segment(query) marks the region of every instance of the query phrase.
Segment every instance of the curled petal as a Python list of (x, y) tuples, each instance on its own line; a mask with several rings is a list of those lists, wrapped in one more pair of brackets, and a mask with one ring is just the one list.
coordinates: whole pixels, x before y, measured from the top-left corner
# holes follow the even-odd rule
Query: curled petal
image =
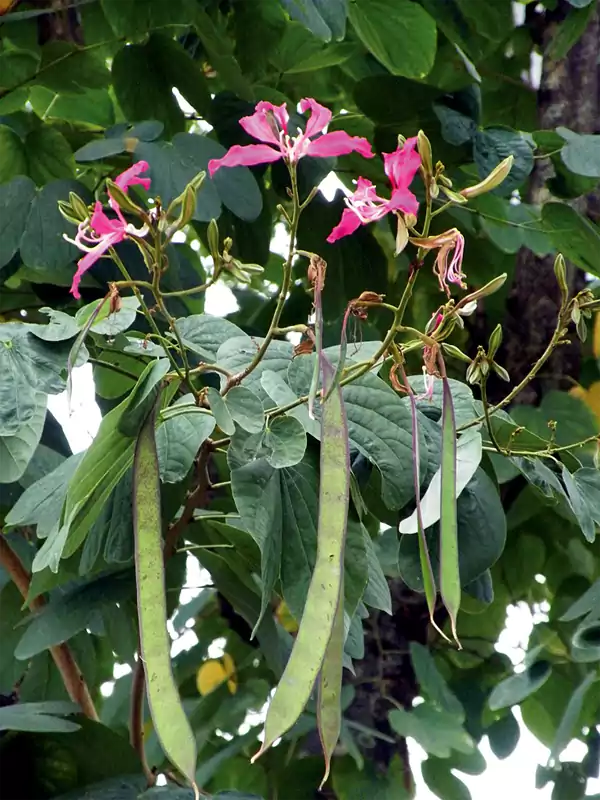
[(149, 189), (151, 182), (149, 178), (140, 178), (139, 175), (149, 169), (149, 165), (146, 161), (142, 160), (136, 163), (122, 173), (115, 179), (115, 183), (123, 190), (126, 191), (132, 185), (141, 185), (147, 190)]
[(282, 153), (265, 144), (243, 146), (237, 145), (232, 146), (222, 158), (209, 160), (208, 167), (211, 177), (212, 177), (216, 171), (222, 167), (249, 166), (265, 163), (275, 162), (282, 157)]
[(300, 109), (303, 114), (310, 109), (311, 115), (306, 125), (305, 136), (310, 138), (323, 131), (327, 126), (331, 120), (332, 114), (330, 110), (321, 105), (312, 98), (306, 98), (300, 101)]
[(96, 201), (90, 223), (91, 227), (96, 234), (100, 236), (110, 235), (124, 228), (124, 224), (119, 220), (112, 220), (107, 217), (100, 202)]
[[(247, 133), (260, 141), (278, 145), (280, 140), (277, 128), (287, 134), (288, 115), (285, 103), (280, 106), (276, 106), (271, 103), (264, 101), (260, 101), (256, 106), (255, 113), (240, 119), (240, 124)], [(270, 118), (274, 117), (274, 121)]]
[(384, 154), (384, 165), (385, 171), (392, 184), (393, 189), (406, 189), (411, 183), (421, 164), (421, 159), (416, 149), (417, 143), (417, 137), (413, 137), (405, 141), (404, 146), (397, 148), (396, 152)]
[(78, 267), (73, 279), (70, 291), (73, 296), (77, 299), (81, 298), (79, 287), (82, 277), (108, 250), (111, 247), (125, 238), (125, 230), (120, 231), (116, 231), (106, 236), (82, 258), (78, 262)]
[(366, 158), (370, 158), (375, 155), (371, 150), (371, 145), (367, 140), (361, 137), (351, 136), (343, 131), (336, 131), (331, 133), (325, 134), (309, 144), (306, 153), (308, 155), (318, 157), (327, 157), (345, 155), (356, 151)]
[(343, 212), (340, 222), (332, 231), (327, 238), (327, 242), (331, 244), (339, 239), (349, 235), (356, 231), (362, 223), (358, 215), (351, 208), (347, 208)]

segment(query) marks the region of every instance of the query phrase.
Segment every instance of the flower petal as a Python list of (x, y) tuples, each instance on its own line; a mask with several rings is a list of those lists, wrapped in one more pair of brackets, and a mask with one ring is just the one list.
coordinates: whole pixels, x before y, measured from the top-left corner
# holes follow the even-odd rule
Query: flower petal
[(125, 224), (119, 220), (112, 220), (107, 217), (100, 202), (96, 201), (90, 223), (90, 226), (96, 234), (100, 236), (109, 235), (122, 229), (124, 230)]
[(142, 160), (136, 163), (115, 178), (115, 182), (122, 190), (126, 191), (132, 185), (142, 185), (147, 191), (150, 187), (151, 181), (149, 178), (140, 178), (139, 175), (149, 169), (149, 165), (146, 161)]
[(121, 241), (126, 237), (124, 229), (121, 231), (116, 231), (108, 235), (104, 238), (82, 258), (78, 262), (77, 270), (73, 278), (70, 292), (76, 299), (80, 299), (79, 285), (83, 276), (106, 252), (113, 245)]
[(339, 239), (349, 235), (356, 231), (362, 225), (360, 218), (352, 209), (348, 208), (343, 211), (343, 213), (339, 224), (335, 227), (327, 238), (327, 242), (331, 244)]
[(370, 158), (374, 156), (369, 142), (365, 138), (352, 136), (343, 131), (337, 131), (323, 135), (309, 143), (306, 154), (311, 156), (320, 157), (327, 157), (344, 155), (354, 152), (360, 153), (363, 157)]
[[(240, 119), (240, 124), (247, 133), (260, 141), (270, 143), (279, 146), (280, 141), (276, 131), (277, 127), (287, 134), (288, 115), (285, 103), (278, 107), (266, 101), (260, 101), (256, 106), (255, 113)], [(268, 119), (271, 114), (275, 119), (276, 126)]]
[(411, 214), (417, 217), (419, 204), (415, 195), (408, 188), (398, 188), (393, 191), (389, 204), (389, 210), (400, 210), (407, 214)]
[(306, 125), (305, 132), (305, 136), (311, 138), (317, 134), (322, 132), (331, 120), (332, 116), (331, 111), (311, 98), (306, 98), (300, 101), (300, 109), (303, 114), (310, 109), (311, 115)]
[(268, 145), (264, 144), (243, 146), (237, 145), (232, 146), (222, 158), (209, 160), (208, 167), (211, 177), (212, 177), (216, 171), (222, 167), (249, 166), (276, 161), (282, 157), (282, 153)]
[(421, 158), (416, 150), (417, 142), (417, 137), (413, 137), (405, 141), (404, 145), (400, 147), (393, 153), (384, 154), (384, 165), (385, 171), (392, 184), (393, 189), (405, 189), (409, 187), (421, 163)]

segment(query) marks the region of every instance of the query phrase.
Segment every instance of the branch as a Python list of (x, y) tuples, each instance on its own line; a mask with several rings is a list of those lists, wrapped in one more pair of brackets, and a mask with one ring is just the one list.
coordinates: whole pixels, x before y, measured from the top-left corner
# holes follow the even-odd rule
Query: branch
[(130, 714), (130, 744), (136, 752), (140, 760), (144, 774), (148, 782), (149, 787), (154, 786), (156, 782), (156, 776), (153, 770), (149, 766), (146, 757), (144, 745), (143, 717), (144, 705), (145, 674), (139, 646), (138, 647), (138, 658), (133, 673), (132, 680)]
[[(66, 690), (71, 700), (79, 705), (86, 716), (95, 721), (99, 720), (91, 695), (74, 656), (66, 642), (49, 648), (52, 657), (61, 675)], [(5, 537), (0, 532), (0, 563), (9, 575), (25, 600), (28, 596), (31, 579), (21, 562), (8, 543)], [(39, 610), (45, 606), (46, 602), (41, 595), (33, 600), (30, 605), (33, 611)]]

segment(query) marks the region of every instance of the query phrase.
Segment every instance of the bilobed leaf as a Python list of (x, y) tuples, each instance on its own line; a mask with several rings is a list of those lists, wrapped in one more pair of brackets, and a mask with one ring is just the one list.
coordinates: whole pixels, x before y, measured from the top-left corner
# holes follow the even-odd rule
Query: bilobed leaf
[(136, 579), (137, 586), (141, 652), (146, 679), (146, 690), (154, 727), (166, 755), (190, 782), (194, 786), (197, 753), (194, 735), (182, 705), (172, 671), (170, 649), (170, 638), (167, 632), (167, 616), (162, 538), (159, 467), (155, 441), (155, 413), (151, 412), (142, 428), (135, 446), (133, 503), (134, 513)]
[[(262, 374), (268, 370), (280, 375), (285, 376), (293, 357), (293, 347), (291, 343), (286, 341), (276, 340), (271, 342), (262, 360), (249, 376), (244, 381), (244, 385), (252, 391), (262, 400), (266, 407), (272, 407), (272, 402), (262, 386), (261, 381)], [(251, 363), (263, 341), (261, 338), (252, 338), (238, 335), (223, 342), (219, 348), (216, 358), (217, 363), (231, 372), (236, 373), (242, 370)]]
[(279, 472), (264, 459), (260, 458), (231, 471), (233, 497), (243, 525), (259, 546), (261, 553), (261, 566), (262, 596), (260, 617), (255, 625), (255, 631), (268, 607), (275, 582), (279, 574), (281, 558), (282, 506)]
[(520, 703), (540, 688), (548, 679), (553, 671), (550, 663), (546, 661), (537, 661), (522, 672), (514, 675), (502, 681), (494, 687), (487, 702), (491, 710), (497, 710)]
[(562, 476), (567, 492), (569, 503), (586, 538), (590, 542), (595, 541), (596, 529), (600, 524), (600, 472), (596, 469), (587, 467), (581, 468), (572, 474), (563, 465)]
[[(582, 135), (569, 131), (565, 131), (566, 143), (561, 151), (561, 157), (564, 163), (570, 171), (583, 176), (600, 178), (600, 135), (586, 134)], [(563, 129), (556, 131), (562, 133)]]
[(320, 13), (313, 0), (282, 0), (282, 4), (289, 13), (291, 18), (296, 20), (301, 23), (318, 38), (326, 42), (331, 41), (332, 32), (328, 24)]
[(435, 21), (423, 8), (416, 4), (402, 0), (356, 0), (349, 5), (349, 18), (359, 38), (372, 55), (393, 74), (416, 79), (423, 79), (432, 69), (435, 57), (437, 41)]
[(421, 767), (422, 776), (428, 788), (442, 800), (471, 800), (471, 793), (465, 784), (457, 777), (453, 773), (444, 761), (434, 758), (429, 758), (422, 762)]
[[(238, 337), (247, 338), (241, 329), (228, 320), (207, 314), (195, 314), (183, 318), (177, 319), (175, 323), (185, 346), (197, 354), (208, 363), (217, 363), (217, 354), (220, 347), (231, 338)], [(218, 363), (222, 363), (219, 358)]]
[(42, 433), (46, 416), (46, 408), (47, 398), (44, 394), (34, 393), (32, 413), (28, 417), (27, 421), (23, 422), (12, 435), (0, 435), (0, 483), (13, 483), (21, 478), (39, 443)]
[(234, 434), (236, 429), (232, 418), (225, 400), (218, 391), (210, 386), (207, 391), (207, 398), (216, 423), (223, 433), (230, 436)]
[(171, 408), (187, 408), (189, 412), (166, 419), (158, 428), (156, 434), (156, 441), (161, 478), (164, 483), (177, 483), (187, 475), (202, 444), (213, 432), (215, 425), (215, 420), (213, 416), (207, 413), (203, 413), (195, 404), (193, 396), (189, 394), (179, 399)]
[(264, 441), (264, 445), (268, 448), (269, 452), (266, 456), (267, 461), (274, 467), (280, 468), (293, 466), (301, 461), (306, 449), (307, 439), (305, 430), (301, 423), (294, 417), (285, 415), (276, 417), (267, 424)]
[(226, 402), (229, 413), (234, 421), (238, 423), (242, 428), (250, 433), (259, 433), (263, 429), (265, 420), (263, 406), (261, 401), (257, 395), (244, 386), (233, 386), (226, 395)]
[[(265, 370), (261, 376), (261, 386), (275, 404), (281, 407), (295, 402), (299, 399), (296, 394), (285, 381), (282, 375), (270, 370)], [(305, 404), (299, 404), (298, 406), (289, 410), (287, 414), (294, 417), (301, 422), (305, 430), (314, 437), (318, 439), (320, 436), (320, 426), (318, 421), (310, 418)]]
[[(264, 741), (258, 756), (267, 749), (297, 721), (305, 707), (322, 664), (332, 632), (338, 607), (341, 602), (341, 588), (343, 584), (343, 557), (349, 498), (349, 451), (345, 413), (341, 390), (337, 389), (331, 394), (323, 406), (321, 421), (321, 454), (317, 559), (297, 636), (289, 659), (267, 712)], [(335, 371), (327, 359), (321, 355), (324, 387), (326, 392)]]
[(135, 322), (139, 301), (135, 296), (120, 298), (119, 309), (111, 310), (110, 304), (100, 300), (89, 304), (78, 310), (75, 316), (75, 320), (80, 329), (83, 328), (100, 305), (100, 309), (95, 316), (90, 329), (91, 332), (105, 335), (112, 338), (126, 330)]
[(35, 195), (35, 185), (30, 178), (21, 175), (14, 178), (9, 182), (0, 185), (0, 270), (9, 263), (18, 250), (30, 210), (31, 204)]
[(5, 125), (0, 125), (0, 185), (10, 181), (18, 176), (22, 176), (27, 174), (27, 162), (22, 140), (13, 129)]
[(88, 192), (84, 186), (76, 181), (56, 180), (45, 185), (34, 198), (21, 243), (21, 256), (24, 263), (41, 274), (48, 276), (48, 282), (53, 282), (50, 277), (54, 271), (68, 266), (77, 259), (79, 252), (75, 246), (64, 240), (63, 235), (70, 227), (60, 214), (58, 207), (58, 200), (68, 201), (70, 191), (87, 198)]
[(459, 566), (457, 501), (457, 460), (456, 427), (450, 389), (445, 378), (443, 384), (444, 394), (442, 416), (442, 456), (440, 490), (440, 594), (450, 617), (451, 626), (454, 639), (458, 642), (456, 631), (456, 621), (461, 599), (461, 584)]
[(499, 759), (507, 758), (513, 752), (517, 745), (520, 737), (520, 727), (511, 710), (493, 724), (486, 730), (489, 740), (490, 748), (494, 754)]
[(52, 180), (67, 179), (74, 176), (74, 162), (72, 150), (66, 139), (57, 129), (45, 125), (32, 131), (27, 135), (24, 145), (26, 149), (28, 164), (28, 175), (39, 185), (44, 185)]

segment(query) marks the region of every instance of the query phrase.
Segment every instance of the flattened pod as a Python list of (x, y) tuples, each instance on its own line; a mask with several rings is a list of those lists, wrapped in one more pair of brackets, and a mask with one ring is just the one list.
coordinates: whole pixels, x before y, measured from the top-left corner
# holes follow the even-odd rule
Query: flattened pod
[(448, 380), (444, 376), (443, 383), (442, 433), (440, 527), (440, 594), (450, 617), (452, 633), (457, 644), (460, 648), (456, 630), (456, 621), (461, 599), (457, 533), (456, 478), (457, 467), (456, 438), (456, 425), (452, 398)]
[(161, 517), (159, 468), (155, 440), (155, 419), (157, 404), (140, 430), (136, 445), (134, 465), (133, 508), (135, 543), (135, 561), (141, 653), (145, 668), (147, 697), (155, 730), (165, 754), (197, 790), (194, 782), (197, 754), (194, 735), (182, 706), (172, 671), (166, 609)]
[(325, 784), (329, 776), (331, 760), (340, 735), (342, 714), (341, 709), (341, 699), (343, 664), (344, 636), (344, 588), (342, 580), (338, 605), (331, 637), (328, 644), (319, 678), (319, 685), (317, 711), (319, 734), (325, 758), (326, 770), (320, 788)]
[[(317, 551), (317, 558), (296, 640), (293, 649), (267, 713), (264, 742), (259, 752), (254, 756), (253, 761), (264, 752), (298, 720), (306, 705), (322, 665), (331, 636), (339, 603), (342, 581), (343, 555), (347, 521), (350, 478), (349, 447), (346, 416), (340, 389), (332, 393), (323, 405), (321, 420), (321, 455)], [(324, 394), (331, 383), (334, 372), (333, 367), (321, 353), (321, 366), (323, 373)]]

